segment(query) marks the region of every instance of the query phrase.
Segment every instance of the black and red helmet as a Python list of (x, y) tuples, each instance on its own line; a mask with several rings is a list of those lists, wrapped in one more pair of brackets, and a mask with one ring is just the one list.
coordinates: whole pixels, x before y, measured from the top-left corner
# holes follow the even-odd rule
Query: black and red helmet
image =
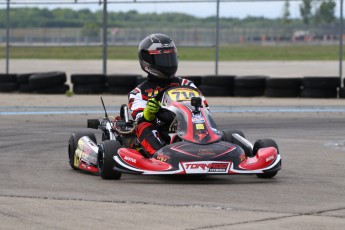
[(147, 72), (148, 74), (160, 79), (169, 79), (175, 76), (178, 66), (177, 48), (171, 38), (163, 34), (151, 34), (141, 41), (139, 45), (138, 52), (139, 62), (143, 71)]

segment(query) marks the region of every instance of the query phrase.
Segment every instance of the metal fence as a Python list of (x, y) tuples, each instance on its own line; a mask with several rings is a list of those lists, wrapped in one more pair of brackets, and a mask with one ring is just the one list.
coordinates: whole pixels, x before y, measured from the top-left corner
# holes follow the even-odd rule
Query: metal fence
[[(168, 34), (174, 37), (175, 42), (180, 46), (211, 46), (215, 47), (215, 74), (218, 75), (218, 67), (219, 45), (230, 44), (251, 44), (274, 45), (303, 44), (320, 45), (339, 44), (339, 76), (342, 77), (342, 68), (343, 38), (343, 15), (343, 0), (340, 0), (340, 18), (339, 23), (329, 26), (308, 28), (302, 27), (284, 26), (284, 28), (280, 25), (270, 28), (247, 28), (237, 27), (230, 25), (226, 27), (219, 26), (219, 13), (221, 4), (227, 2), (241, 2), (241, 0), (129, 0), (65, 0), (59, 1), (49, 0), (0, 0), (0, 5), (5, 6), (7, 10), (6, 19), (6, 28), (0, 28), (0, 45), (6, 45), (6, 70), (7, 74), (9, 70), (10, 54), (10, 47), (19, 46), (86, 46), (103, 46), (103, 73), (107, 73), (107, 47), (114, 45), (137, 45), (142, 38), (151, 33), (157, 32), (156, 28), (112, 28), (108, 27), (108, 4), (140, 4), (144, 7), (153, 3), (159, 4), (176, 3), (214, 3), (214, 8), (210, 8), (210, 11), (214, 11), (217, 19), (214, 28), (159, 28), (160, 32)], [(98, 4), (99, 9), (103, 10), (103, 19), (102, 26), (99, 30), (97, 36), (86, 36), (82, 35), (81, 28), (37, 28), (21, 29), (11, 28), (10, 21), (10, 11), (12, 7), (32, 5), (73, 5), (77, 4), (87, 6)], [(282, 2), (286, 0), (245, 0), (244, 2), (260, 1), (265, 2), (280, 1)], [(290, 0), (293, 1), (302, 1), (300, 0)]]

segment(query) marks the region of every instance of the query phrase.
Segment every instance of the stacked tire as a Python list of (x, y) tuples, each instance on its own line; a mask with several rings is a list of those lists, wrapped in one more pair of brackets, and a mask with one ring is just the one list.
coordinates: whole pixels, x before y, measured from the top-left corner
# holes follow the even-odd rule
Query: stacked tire
[(131, 74), (110, 74), (112, 75), (108, 75), (105, 77), (106, 87), (106, 92), (110, 94), (118, 94), (120, 95), (127, 94), (131, 91), (141, 82), (143, 82), (140, 80), (144, 80), (141, 75)]
[(19, 84), (19, 92), (26, 93), (52, 94), (65, 94), (69, 90), (69, 86), (66, 83), (67, 78), (65, 72), (56, 71), (52, 72), (34, 73), (20, 74), (16, 77)]
[(12, 92), (17, 90), (19, 86), (18, 87), (17, 79), (17, 75), (15, 74), (0, 74), (0, 92)]
[(234, 96), (239, 97), (250, 97), (263, 96), (265, 92), (266, 80), (269, 77), (265, 76), (239, 76), (241, 77), (236, 77), (234, 80)]
[(198, 87), (201, 92), (206, 96), (233, 96), (234, 94), (234, 80), (236, 76), (230, 75), (217, 75), (219, 76), (211, 75), (206, 75), (208, 76), (203, 76), (201, 79), (201, 83)]
[(339, 77), (304, 77), (302, 80), (302, 85), (303, 87), (301, 93), (301, 97), (306, 98), (337, 98), (338, 93), (338, 89), (340, 86), (340, 81)]
[(71, 81), (73, 85), (73, 92), (76, 94), (100, 94), (104, 93), (106, 89), (105, 82), (105, 75), (103, 74), (72, 74), (71, 77)]
[(345, 84), (345, 77), (343, 80), (343, 87), (339, 88), (339, 98), (345, 98), (345, 86), (344, 88)]
[(300, 96), (301, 88), (302, 85), (301, 78), (267, 78), (266, 81), (265, 92), (265, 96), (268, 97), (298, 97)]

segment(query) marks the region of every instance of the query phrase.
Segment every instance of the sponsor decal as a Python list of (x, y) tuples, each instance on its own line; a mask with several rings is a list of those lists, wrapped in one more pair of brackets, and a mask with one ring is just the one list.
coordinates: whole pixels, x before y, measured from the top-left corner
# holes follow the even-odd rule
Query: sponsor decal
[(171, 46), (168, 44), (166, 44), (165, 48), (157, 48), (157, 50), (149, 50), (149, 54), (153, 55), (160, 54), (164, 54), (175, 53), (176, 51), (176, 49), (174, 48), (169, 48), (171, 49), (167, 48)]
[(124, 160), (134, 163), (136, 163), (136, 159), (126, 156), (125, 155)]
[(164, 49), (162, 52), (166, 54), (167, 53), (174, 53), (175, 51), (175, 49)]
[(165, 155), (161, 153), (159, 153), (156, 158), (158, 160), (163, 161), (161, 162), (166, 162), (169, 158), (170, 160), (170, 157)]
[(266, 157), (266, 162), (268, 162), (274, 159), (276, 157), (273, 155), (271, 156), (267, 158)]
[(192, 118), (192, 122), (195, 123), (204, 123), (205, 121), (201, 114), (193, 114)]
[(227, 173), (229, 169), (230, 165), (230, 162), (219, 162), (205, 161), (201, 161), (199, 162), (182, 162), (182, 165), (184, 169), (187, 174), (194, 174), (213, 173)]
[(205, 129), (204, 124), (196, 124), (196, 128), (197, 130), (201, 130)]
[(180, 101), (189, 100), (193, 97), (199, 97), (200, 95), (200, 94), (197, 90), (185, 88), (176, 88), (178, 89), (173, 89), (168, 91), (168, 94), (172, 101)]
[(147, 92), (148, 97), (151, 97), (158, 94), (159, 92), (163, 90), (164, 89), (158, 86), (154, 89), (152, 88), (145, 90), (146, 94)]
[(203, 156), (215, 156), (215, 152), (211, 149), (200, 149), (198, 155)]
[(199, 140), (201, 140), (205, 138), (208, 134), (208, 132), (204, 130), (198, 130), (196, 133), (197, 137), (198, 135)]

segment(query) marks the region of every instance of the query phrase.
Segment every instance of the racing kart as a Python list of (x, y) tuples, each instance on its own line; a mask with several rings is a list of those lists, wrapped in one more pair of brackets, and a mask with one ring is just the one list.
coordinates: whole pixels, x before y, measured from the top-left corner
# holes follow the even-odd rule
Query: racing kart
[(105, 111), (105, 119), (88, 119), (88, 128), (98, 129), (102, 130), (102, 141), (97, 145), (95, 134), (90, 132), (73, 133), (69, 140), (68, 153), (70, 166), (74, 169), (86, 171), (98, 174), (104, 179), (119, 179), (123, 173), (146, 175), (189, 174), (206, 175), (255, 174), (261, 178), (273, 178), (281, 168), (281, 158), (278, 147), (275, 141), (271, 139), (260, 139), (253, 144), (247, 140), (242, 132), (238, 130), (219, 130), (206, 107), (202, 105), (202, 93), (194, 88), (186, 86), (174, 86), (163, 91), (157, 98), (161, 103), (161, 110), (170, 110), (174, 115), (174, 119), (169, 128), (170, 143), (161, 148), (150, 158), (146, 157), (135, 134), (137, 124), (130, 116), (126, 105), (121, 105), (120, 114), (115, 118), (108, 116), (102, 99), (102, 103)]

